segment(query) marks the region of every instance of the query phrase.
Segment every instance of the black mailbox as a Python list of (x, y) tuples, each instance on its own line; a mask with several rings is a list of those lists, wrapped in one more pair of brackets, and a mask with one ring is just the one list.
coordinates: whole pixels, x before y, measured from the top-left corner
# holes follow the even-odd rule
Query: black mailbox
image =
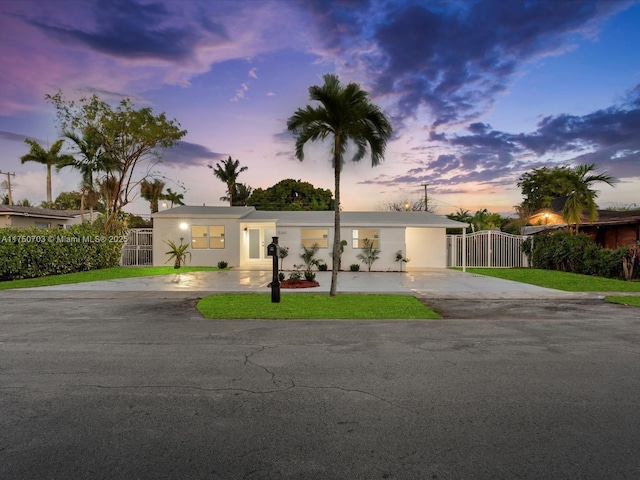
[(267, 247), (267, 255), (272, 257), (272, 271), (271, 294), (271, 303), (280, 303), (280, 284), (278, 276), (278, 238), (279, 237), (275, 236), (271, 238), (273, 241)]

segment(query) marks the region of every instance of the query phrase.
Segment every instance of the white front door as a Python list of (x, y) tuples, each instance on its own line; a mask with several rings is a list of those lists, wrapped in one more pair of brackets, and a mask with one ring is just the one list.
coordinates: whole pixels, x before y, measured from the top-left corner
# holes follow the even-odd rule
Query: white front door
[(267, 247), (272, 241), (272, 237), (276, 235), (276, 231), (275, 228), (270, 228), (260, 227), (258, 228), (248, 228), (249, 252), (248, 257), (250, 261), (263, 261), (271, 258), (267, 254)]

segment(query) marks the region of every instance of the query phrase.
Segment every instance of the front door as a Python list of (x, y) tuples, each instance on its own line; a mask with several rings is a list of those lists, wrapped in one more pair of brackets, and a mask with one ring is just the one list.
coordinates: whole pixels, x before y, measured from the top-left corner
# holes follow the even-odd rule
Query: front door
[(272, 237), (276, 235), (276, 230), (272, 228), (259, 227), (261, 228), (248, 228), (249, 242), (249, 253), (248, 257), (250, 261), (257, 261), (266, 260), (270, 258), (267, 254), (267, 247), (272, 241)]

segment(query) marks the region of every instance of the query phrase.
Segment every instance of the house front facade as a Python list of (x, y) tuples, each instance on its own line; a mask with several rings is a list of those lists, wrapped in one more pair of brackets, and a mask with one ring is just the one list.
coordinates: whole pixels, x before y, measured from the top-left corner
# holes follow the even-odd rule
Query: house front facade
[[(276, 236), (280, 247), (288, 248), (288, 255), (283, 262), (283, 269), (289, 270), (303, 261), (299, 258), (304, 248), (316, 244), (319, 248), (315, 258), (331, 266), (332, 262), (331, 254), (333, 242), (334, 216), (333, 211), (257, 211), (252, 207), (232, 207), (180, 206), (153, 214), (153, 264), (159, 266), (167, 262), (168, 241), (190, 244), (191, 265), (215, 266), (221, 261), (227, 262), (229, 266), (248, 269), (270, 269), (273, 259), (267, 255), (267, 246)], [(361, 263), (357, 256), (362, 252), (367, 238), (379, 252), (379, 258), (372, 266), (372, 271), (399, 271), (401, 266), (396, 260), (398, 250), (410, 261), (406, 264), (406, 270), (422, 270), (434, 268), (446, 268), (447, 259), (446, 228), (466, 228), (467, 224), (426, 212), (342, 212), (340, 238), (346, 242), (342, 256), (342, 270), (348, 269), (352, 263)]]

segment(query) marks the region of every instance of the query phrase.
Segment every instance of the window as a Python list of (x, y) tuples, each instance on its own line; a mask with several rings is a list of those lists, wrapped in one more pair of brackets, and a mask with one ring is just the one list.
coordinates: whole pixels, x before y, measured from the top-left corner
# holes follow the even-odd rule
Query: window
[(372, 243), (372, 248), (379, 248), (379, 229), (363, 229), (355, 230), (355, 228), (352, 232), (352, 248), (356, 249), (360, 249), (364, 248), (364, 240), (369, 239)]
[(225, 226), (191, 226), (191, 238), (192, 248), (197, 249), (204, 249), (208, 248), (213, 249), (221, 249), (225, 248), (224, 242), (225, 230)]
[(50, 223), (42, 222), (34, 222), (34, 226), (37, 228), (42, 229), (46, 229), (51, 228), (51, 224)]
[(320, 248), (328, 248), (328, 229), (302, 229), (301, 232), (302, 246), (308, 248), (312, 247), (316, 243)]

